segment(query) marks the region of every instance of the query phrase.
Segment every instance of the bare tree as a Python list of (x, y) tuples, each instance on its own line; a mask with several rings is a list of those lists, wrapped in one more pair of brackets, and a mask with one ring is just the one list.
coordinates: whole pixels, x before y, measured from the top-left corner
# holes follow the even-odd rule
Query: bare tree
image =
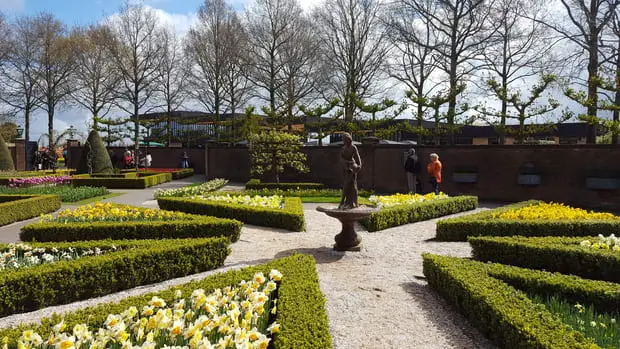
[(54, 139), (54, 117), (56, 109), (60, 104), (67, 101), (70, 93), (70, 78), (76, 66), (74, 56), (74, 43), (68, 36), (66, 26), (51, 14), (43, 13), (34, 18), (33, 22), (37, 45), (39, 48), (35, 57), (35, 70), (37, 89), (40, 94), (41, 108), (47, 112), (48, 118), (48, 135), (51, 147)]
[(618, 7), (620, 0), (560, 0), (566, 12), (568, 18), (564, 17), (555, 22), (547, 21), (541, 21), (564, 38), (576, 45), (582, 52), (587, 62), (587, 95), (583, 95), (570, 88), (566, 90), (566, 95), (586, 108), (586, 115), (580, 115), (581, 119), (586, 121), (588, 125), (587, 143), (596, 143), (596, 129), (594, 125), (598, 124), (597, 113), (599, 108), (598, 91), (599, 93), (600, 44), (604, 31), (612, 19)]
[[(431, 106), (437, 104), (432, 102), (438, 100), (432, 98), (433, 93), (445, 83), (441, 79), (437, 79), (439, 67), (434, 48), (442, 44), (441, 38), (431, 25), (430, 21), (423, 22), (418, 17), (416, 9), (409, 5), (412, 3), (406, 0), (394, 2), (390, 8), (390, 16), (386, 24), (388, 28), (388, 37), (395, 49), (395, 54), (391, 55), (388, 64), (389, 75), (407, 87), (406, 95), (416, 108), (415, 116), (418, 124), (412, 130), (418, 137), (418, 143), (421, 144), (423, 135), (426, 131), (423, 125), (427, 111)], [(423, 4), (430, 13), (435, 12), (437, 8), (437, 2), (428, 1)]]
[(187, 97), (188, 80), (189, 72), (187, 68), (187, 61), (183, 54), (182, 43), (174, 32), (170, 28), (166, 28), (162, 33), (162, 62), (160, 68), (160, 72), (156, 83), (158, 91), (165, 102), (165, 107), (167, 126), (167, 144), (170, 144), (172, 140), (172, 132), (171, 127), (172, 121), (171, 116), (172, 112), (179, 109)]
[(352, 122), (356, 108), (355, 99), (365, 99), (373, 96), (376, 92), (377, 81), (381, 76), (383, 65), (389, 50), (389, 45), (385, 37), (386, 32), (380, 21), (381, 2), (376, 0), (328, 0), (316, 11), (316, 22), (321, 41), (322, 54), (326, 65), (329, 69), (331, 76), (328, 86), (339, 97), (343, 104), (345, 123)]
[[(114, 36), (114, 40), (109, 47), (108, 51), (114, 63), (115, 67), (121, 75), (121, 86), (119, 90), (117, 106), (130, 114), (135, 127), (134, 131), (135, 153), (137, 157), (139, 153), (139, 119), (140, 111), (154, 94), (156, 89), (156, 82), (160, 73), (162, 45), (161, 40), (161, 34), (156, 15), (152, 9), (139, 5), (131, 5), (126, 2), (118, 16), (109, 20), (107, 24)], [(136, 172), (140, 162), (136, 161)]]
[(497, 0), (491, 18), (494, 23), (499, 23), (491, 39), (484, 52), (485, 69), (490, 73), (484, 76), (492, 93), (500, 102), (499, 112), (485, 108), (479, 109), (483, 114), (492, 118), (492, 125), (499, 117), (499, 124), (497, 128), (500, 134), (499, 143), (505, 144), (505, 130), (508, 109), (511, 104), (513, 90), (521, 84), (523, 79), (541, 75), (549, 74), (555, 65), (560, 65), (558, 61), (552, 59), (551, 54), (555, 43), (547, 34), (547, 28), (540, 23), (544, 20), (541, 17), (543, 2), (539, 0)]
[(37, 57), (38, 44), (33, 17), (21, 17), (16, 20), (7, 36), (11, 42), (6, 64), (2, 66), (2, 78), (0, 82), (2, 85), (0, 96), (0, 100), (6, 104), (11, 108), (13, 113), (24, 112), (24, 119), (25, 139), (27, 143), (30, 138), (30, 122), (31, 114), (40, 107), (40, 102), (36, 93), (37, 79), (35, 72), (35, 64)]
[(459, 94), (455, 93), (468, 76), (480, 66), (476, 61), (484, 49), (485, 45), (494, 33), (493, 28), (488, 28), (493, 23), (489, 21), (491, 4), (487, 4), (484, 0), (443, 0), (437, 2), (438, 7), (428, 6), (424, 1), (435, 1), (431, 0), (418, 1), (414, 0), (403, 0), (418, 13), (419, 18), (424, 22), (429, 22), (436, 33), (443, 37), (443, 44), (431, 47), (438, 56), (440, 67), (448, 76), (449, 92), (448, 110), (446, 116), (448, 128), (452, 130), (450, 136), (450, 143), (454, 144), (455, 138), (454, 127), (457, 114), (457, 98)]
[(97, 129), (99, 120), (107, 115), (115, 100), (120, 81), (120, 75), (113, 62), (109, 57), (106, 49), (114, 39), (108, 27), (99, 25), (93, 25), (85, 28), (77, 28), (73, 30), (72, 36), (76, 44), (76, 48), (73, 54), (76, 62), (76, 67), (72, 79), (71, 95), (77, 104), (85, 108), (92, 114), (93, 120), (92, 128)]
[(236, 113), (238, 108), (243, 108), (251, 96), (252, 86), (248, 78), (249, 70), (249, 43), (247, 33), (238, 15), (234, 12), (228, 23), (224, 41), (227, 60), (225, 71), (225, 99), (228, 105), (233, 118), (231, 123), (232, 127), (232, 139), (236, 139), (237, 127)]
[(284, 74), (283, 53), (286, 44), (290, 50), (291, 45), (295, 45), (295, 29), (302, 17), (302, 10), (297, 0), (257, 0), (246, 10), (246, 29), (248, 33), (250, 47), (251, 67), (250, 78), (259, 90), (255, 96), (268, 102), (268, 110), (275, 114), (279, 111), (282, 104), (278, 97), (278, 91), (286, 84), (286, 80), (282, 78)]
[(276, 98), (282, 102), (283, 106), (283, 113), (287, 124), (290, 130), (296, 113), (296, 106), (307, 101), (308, 97), (313, 96), (316, 92), (318, 80), (317, 78), (321, 75), (319, 71), (321, 69), (319, 51), (319, 43), (310, 21), (310, 18), (304, 15), (299, 15), (290, 25), (291, 34), (288, 41), (282, 42), (279, 61), (281, 65), (280, 78), (282, 85), (276, 91)]
[[(227, 26), (234, 13), (231, 7), (223, 0), (206, 0), (199, 10), (199, 23), (197, 27), (191, 29), (186, 39), (186, 52), (191, 63), (190, 70), (190, 76), (192, 88), (195, 97), (207, 110), (215, 115), (215, 123), (219, 123), (221, 115), (225, 111), (226, 81), (226, 70), (228, 66), (228, 52), (225, 41), (227, 37)], [(216, 136), (219, 140), (220, 135), (216, 124)]]

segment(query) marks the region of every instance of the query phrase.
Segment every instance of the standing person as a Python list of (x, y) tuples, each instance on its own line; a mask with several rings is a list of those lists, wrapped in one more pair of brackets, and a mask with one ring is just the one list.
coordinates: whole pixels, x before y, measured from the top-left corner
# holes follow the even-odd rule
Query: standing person
[(416, 194), (416, 185), (419, 175), (421, 171), (421, 165), (417, 155), (414, 148), (409, 149), (407, 157), (404, 165), (407, 177), (408, 189), (409, 194)]
[(189, 158), (187, 152), (183, 152), (181, 163), (181, 168), (189, 168)]
[(442, 179), (441, 173), (442, 169), (442, 165), (439, 160), (439, 156), (435, 153), (431, 153), (430, 158), (431, 162), (428, 164), (427, 169), (430, 178), (430, 182), (433, 186), (436, 195), (439, 195), (439, 184), (441, 183)]
[(146, 167), (149, 168), (151, 167), (152, 161), (152, 156), (150, 152), (147, 152), (146, 159)]

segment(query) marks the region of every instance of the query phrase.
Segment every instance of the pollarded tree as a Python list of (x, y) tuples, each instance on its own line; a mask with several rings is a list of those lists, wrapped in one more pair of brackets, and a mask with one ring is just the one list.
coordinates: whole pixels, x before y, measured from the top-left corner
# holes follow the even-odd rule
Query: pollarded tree
[(251, 169), (251, 174), (260, 176), (269, 174), (272, 175), (276, 183), (279, 183), (279, 178), (286, 168), (291, 168), (303, 174), (308, 171), (306, 164), (306, 155), (300, 151), (302, 145), (298, 136), (273, 130), (250, 135), (249, 139), (250, 145)]
[(87, 140), (84, 145), (83, 151), (77, 168), (77, 173), (86, 173), (90, 174), (95, 173), (103, 173), (110, 174), (114, 171), (110, 157), (103, 142), (100, 137), (97, 131), (92, 130), (89, 135)]
[(14, 171), (15, 169), (13, 161), (10, 150), (9, 149), (2, 136), (1, 134), (0, 137), (0, 171)]

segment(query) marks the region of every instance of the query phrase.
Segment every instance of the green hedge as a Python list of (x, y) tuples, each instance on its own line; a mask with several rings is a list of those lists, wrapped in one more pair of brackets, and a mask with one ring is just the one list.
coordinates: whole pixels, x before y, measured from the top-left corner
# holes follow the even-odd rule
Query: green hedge
[[(292, 256), (275, 260), (268, 263), (256, 266), (213, 275), (202, 280), (196, 281), (156, 293), (151, 293), (140, 296), (126, 298), (117, 303), (105, 304), (84, 309), (61, 315), (68, 329), (77, 324), (84, 323), (91, 328), (97, 328), (103, 325), (109, 313), (119, 313), (131, 306), (136, 306), (140, 309), (149, 302), (154, 295), (161, 297), (168, 303), (173, 302), (175, 290), (180, 289), (186, 297), (194, 290), (202, 287), (208, 294), (215, 289), (233, 285), (238, 285), (241, 280), (250, 280), (256, 272), (269, 273), (271, 269), (277, 269), (283, 274), (283, 278), (279, 285), (276, 316), (276, 320), (280, 325), (280, 332), (274, 337), (273, 348), (278, 349), (332, 349), (332, 344), (327, 315), (325, 309), (325, 298), (321, 292), (314, 259), (310, 256), (297, 254)], [(20, 327), (0, 330), (0, 338), (8, 337), (10, 349), (16, 348), (16, 342), (24, 329), (31, 328), (44, 336), (52, 331), (52, 327), (61, 320), (61, 316), (53, 315), (49, 318), (43, 319), (40, 325), (20, 325)]]
[(620, 283), (620, 253), (607, 250), (597, 250), (581, 247), (578, 243), (589, 238), (561, 237), (469, 237), (469, 241), (473, 249), (473, 254), (476, 259), (483, 261), (487, 261), (533, 269), (537, 269), (576, 275), (590, 279)]
[(382, 208), (379, 212), (371, 214), (369, 218), (360, 223), (371, 232), (382, 230), (393, 227), (402, 225), (431, 219), (447, 215), (475, 209), (478, 207), (478, 198), (474, 196), (459, 196), (423, 202), (409, 205), (402, 205)]
[(57, 211), (61, 206), (61, 201), (59, 196), (55, 195), (16, 195), (9, 194), (5, 195), (0, 195), (0, 226), (28, 219), (39, 216), (42, 214)]
[(529, 201), (511, 205), (477, 214), (437, 221), (436, 239), (442, 241), (467, 241), (467, 237), (474, 236), (588, 236), (620, 234), (620, 221), (571, 221), (567, 220), (561, 221), (539, 220), (515, 220), (491, 219), (492, 214), (512, 209), (516, 209), (538, 203), (538, 201)]
[(62, 261), (14, 270), (6, 270), (0, 273), (0, 316), (31, 311), (50, 306), (68, 303), (105, 295), (142, 285), (150, 284), (214, 269), (221, 266), (230, 252), (227, 239), (223, 237), (215, 238), (171, 240), (152, 240), (81, 242), (61, 245), (57, 244), (33, 244), (34, 247), (48, 247), (85, 249), (97, 247), (109, 249), (113, 245), (121, 250), (117, 252), (109, 252), (102, 255), (85, 257), (69, 261)]
[(320, 183), (290, 183), (285, 182), (277, 183), (263, 183), (257, 179), (251, 179), (246, 183), (245, 188), (249, 190), (271, 189), (292, 190), (302, 190), (323, 189), (324, 185)]
[(244, 205), (202, 200), (198, 199), (170, 197), (161, 197), (157, 199), (160, 209), (226, 218), (230, 218), (238, 220), (244, 223), (260, 226), (279, 228), (295, 231), (304, 231), (305, 227), (304, 214), (301, 199), (297, 197), (288, 197), (284, 198), (284, 208), (280, 209), (276, 209), (260, 207), (253, 207)]
[[(580, 333), (573, 330), (546, 309), (544, 305), (535, 303), (522, 291), (490, 275), (488, 265), (478, 262), (452, 257), (424, 254), (423, 270), (430, 286), (434, 289), (461, 313), (465, 316), (486, 336), (505, 349), (559, 349), (600, 348), (591, 339), (587, 339)], [(593, 284), (606, 284), (599, 281), (583, 280)], [(544, 285), (544, 279), (532, 279), (532, 284), (536, 281)], [(546, 272), (548, 279), (555, 279), (554, 275)], [(500, 269), (517, 267), (499, 266)], [(527, 277), (532, 277), (528, 272)]]
[(184, 169), (180, 169), (177, 171), (171, 172), (173, 180), (174, 179), (175, 180), (193, 176), (194, 174), (194, 169), (192, 168), (186, 168)]
[(201, 216), (197, 215), (193, 220), (160, 221), (110, 222), (72, 223), (68, 224), (54, 222), (42, 223), (34, 223), (21, 228), (20, 241), (34, 241), (45, 242), (102, 240), (109, 239), (119, 240), (128, 239), (170, 239), (181, 238), (214, 237), (224, 236), (234, 242), (238, 240), (242, 226), (241, 222), (229, 219)]
[(145, 176), (140, 176), (137, 178), (116, 178), (112, 177), (104, 178), (94, 178), (88, 175), (78, 175), (73, 177), (72, 182), (73, 186), (101, 186), (113, 189), (142, 189), (168, 182), (172, 180), (172, 173), (155, 173)]

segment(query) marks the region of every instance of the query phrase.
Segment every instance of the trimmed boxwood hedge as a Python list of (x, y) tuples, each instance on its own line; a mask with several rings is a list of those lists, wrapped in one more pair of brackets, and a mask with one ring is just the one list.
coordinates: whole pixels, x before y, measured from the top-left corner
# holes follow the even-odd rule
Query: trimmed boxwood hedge
[(194, 169), (192, 168), (187, 168), (183, 169), (179, 169), (178, 171), (171, 172), (173, 180), (175, 180), (193, 176), (194, 174)]
[(0, 195), (0, 226), (40, 216), (41, 214), (53, 212), (57, 210), (61, 207), (61, 201), (59, 196), (55, 195), (18, 195), (9, 194), (5, 195)]
[(199, 199), (168, 197), (161, 197), (157, 199), (160, 209), (227, 218), (235, 219), (245, 223), (260, 226), (279, 228), (295, 231), (304, 231), (305, 229), (303, 206), (300, 198), (296, 197), (284, 197), (284, 207), (280, 209), (257, 207), (213, 201), (207, 201)]
[(75, 248), (79, 250), (92, 249), (96, 247), (109, 249), (113, 246), (120, 249), (116, 252), (109, 252), (102, 255), (85, 257), (69, 261), (62, 261), (14, 270), (5, 270), (0, 273), (0, 316), (31, 311), (54, 305), (58, 305), (110, 294), (134, 287), (163, 281), (214, 269), (221, 266), (230, 252), (228, 239), (224, 237), (195, 239), (103, 241), (56, 244), (32, 244), (33, 247), (55, 247), (59, 249)]
[[(461, 313), (465, 316), (484, 334), (501, 347), (508, 349), (558, 349), (599, 348), (592, 340), (573, 330), (546, 309), (544, 305), (535, 303), (522, 291), (499, 279), (498, 276), (514, 268), (514, 274), (528, 280), (527, 285), (539, 285), (535, 292), (546, 287), (550, 290), (567, 290), (572, 289), (581, 292), (588, 290), (605, 298), (605, 290), (617, 300), (620, 293), (620, 285), (598, 281), (586, 280), (568, 276), (559, 276), (549, 273), (495, 264), (491, 265), (459, 258), (424, 254), (423, 270), (430, 286), (434, 289)], [(580, 279), (580, 283), (570, 284), (575, 279)], [(563, 287), (553, 288), (554, 283)]]
[(233, 243), (239, 239), (242, 223), (236, 220), (196, 215), (194, 219), (188, 220), (164, 221), (106, 222), (73, 223), (67, 224), (54, 222), (42, 223), (34, 223), (21, 228), (20, 241), (30, 241), (47, 242), (100, 240), (111, 239), (117, 240), (130, 239), (173, 239), (182, 238), (215, 237), (223, 236), (229, 238)]
[(397, 226), (431, 219), (447, 215), (475, 209), (478, 207), (478, 198), (474, 196), (458, 196), (439, 200), (427, 201), (409, 205), (402, 205), (382, 208), (379, 212), (371, 214), (369, 218), (360, 223), (370, 232), (378, 231)]
[(88, 175), (77, 175), (72, 178), (72, 182), (73, 186), (101, 186), (113, 189), (142, 189), (168, 182), (172, 180), (172, 173), (151, 173), (153, 174), (145, 175), (139, 174), (137, 178), (117, 178), (113, 177), (101, 178), (94, 178)]
[(291, 190), (300, 190), (323, 189), (324, 185), (320, 183), (287, 182), (275, 183), (263, 183), (257, 179), (251, 179), (246, 183), (245, 188), (248, 190), (272, 189)]
[(608, 250), (597, 250), (582, 247), (578, 244), (585, 239), (598, 239), (583, 237), (518, 237), (472, 237), (468, 239), (473, 249), (473, 254), (476, 259), (483, 261), (487, 261), (533, 269), (537, 269), (576, 275), (590, 279), (620, 283), (620, 253)]
[(476, 214), (437, 221), (436, 239), (442, 241), (467, 241), (467, 237), (474, 236), (588, 236), (620, 234), (620, 221), (588, 220), (577, 221), (563, 220), (559, 221), (541, 220), (514, 220), (492, 219), (491, 214), (536, 204), (540, 201), (527, 201)]
[[(61, 315), (68, 329), (79, 323), (85, 323), (91, 328), (102, 327), (109, 313), (119, 313), (132, 306), (140, 307), (147, 304), (155, 294), (169, 303), (173, 302), (175, 290), (180, 289), (185, 297), (190, 295), (193, 290), (200, 288), (209, 293), (216, 289), (239, 284), (240, 280), (250, 280), (256, 272), (269, 273), (271, 269), (277, 269), (284, 275), (278, 289), (276, 320), (280, 325), (280, 331), (274, 338), (273, 349), (328, 349), (333, 348), (325, 306), (325, 298), (321, 292), (313, 256), (296, 254), (292, 256), (274, 260), (269, 263), (213, 275), (201, 280), (174, 287), (164, 291), (126, 298), (117, 303), (104, 304)], [(0, 338), (7, 337), (9, 348), (16, 348), (16, 342), (24, 329), (31, 328), (44, 336), (52, 331), (52, 327), (61, 320), (61, 316), (54, 314), (50, 318), (46, 318), (36, 325), (22, 325), (18, 327), (0, 330)]]

